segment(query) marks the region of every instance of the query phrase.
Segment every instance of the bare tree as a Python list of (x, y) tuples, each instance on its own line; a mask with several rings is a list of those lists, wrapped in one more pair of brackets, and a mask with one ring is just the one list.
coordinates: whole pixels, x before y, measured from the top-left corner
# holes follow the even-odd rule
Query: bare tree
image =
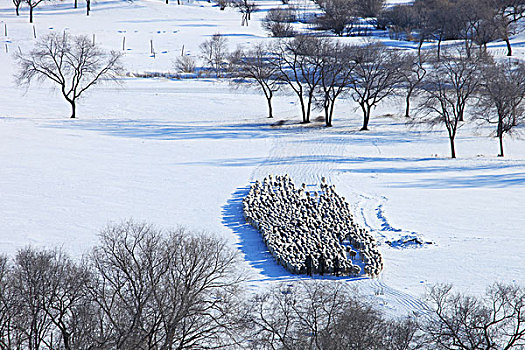
[(363, 125), (361, 130), (368, 130), (368, 126), (371, 115), (371, 110), (386, 98), (392, 95), (395, 90), (396, 86), (401, 80), (400, 74), (402, 65), (402, 61), (399, 54), (386, 48), (384, 45), (377, 43), (369, 43), (355, 49), (353, 58), (354, 64), (354, 80), (350, 86), (352, 99), (358, 103), (363, 113)]
[(221, 240), (201, 234), (193, 234), (181, 229), (169, 233), (165, 235), (149, 225), (129, 222), (109, 227), (101, 233), (101, 244), (95, 248), (91, 256), (92, 265), (98, 279), (92, 290), (96, 301), (103, 311), (105, 322), (114, 335), (116, 349), (208, 349), (236, 341), (236, 307), (238, 287), (243, 278), (238, 268), (238, 255)]
[(283, 349), (323, 349), (323, 342), (325, 334), (333, 325), (336, 320), (336, 315), (341, 314), (347, 305), (353, 300), (344, 284), (330, 284), (319, 282), (296, 283), (294, 286), (281, 285), (264, 294), (258, 296), (252, 301), (253, 313), (252, 320), (254, 333), (251, 337), (258, 348)]
[(22, 0), (28, 5), (29, 9), (29, 15), (30, 15), (29, 19), (30, 23), (33, 23), (33, 12), (34, 8), (35, 8), (43, 2), (48, 0)]
[(297, 96), (300, 103), (303, 123), (309, 123), (311, 112), (314, 94), (321, 81), (321, 70), (323, 59), (322, 55), (316, 54), (323, 51), (323, 47), (327, 44), (328, 40), (312, 37), (298, 36), (290, 41), (279, 41), (274, 48), (274, 54), (276, 58), (273, 62), (279, 72), (279, 78), (288, 85)]
[(400, 71), (400, 75), (405, 88), (405, 117), (410, 118), (410, 109), (412, 96), (417, 93), (420, 86), (427, 73), (426, 65), (428, 60), (428, 55), (424, 54), (418, 55), (410, 53), (406, 53), (401, 57), (403, 64)]
[(439, 27), (443, 27), (447, 23), (442, 23), (442, 19), (448, 20), (446, 17), (442, 16), (442, 2), (446, 0), (415, 0), (413, 6), (413, 12), (419, 39), (418, 54), (420, 54), (423, 43), (436, 35), (436, 23)]
[[(454, 29), (458, 32), (453, 36), (463, 40), (467, 56), (471, 55), (471, 49), (473, 44), (484, 45), (495, 39), (495, 29), (493, 15), (494, 17), (494, 12), (490, 7), (489, 0), (460, 0), (453, 7), (455, 14), (454, 19), (457, 22)], [(489, 28), (494, 30), (494, 34), (490, 35)]]
[(232, 4), (232, 0), (215, 0), (219, 6), (219, 7), (221, 11), (226, 10), (224, 9)]
[(479, 86), (480, 82), (479, 68), (480, 58), (472, 56), (468, 59), (463, 50), (454, 55), (450, 52), (446, 53), (443, 59), (434, 63), (432, 71), (428, 73), (425, 82), (422, 86), (424, 96), (419, 106), (420, 110), (424, 112), (422, 116), (421, 121), (431, 126), (444, 125), (447, 131), (450, 143), (452, 159), (456, 157), (455, 146), (455, 139), (460, 124), (464, 119), (464, 115), (467, 105), (473, 97)]
[(273, 37), (292, 37), (295, 33), (292, 24), (290, 24), (296, 20), (295, 10), (288, 8), (284, 9), (280, 8), (274, 8), (269, 10), (267, 14), (262, 23), (263, 28), (269, 31)]
[(324, 52), (319, 52), (323, 57), (321, 72), (321, 80), (317, 95), (325, 114), (325, 125), (328, 127), (332, 126), (333, 115), (336, 100), (345, 92), (347, 91), (349, 86), (353, 81), (354, 62), (352, 60), (352, 52), (355, 48), (349, 45), (343, 45), (338, 42), (333, 43), (328, 43), (324, 48)]
[(17, 16), (19, 16), (19, 9), (21, 5), (24, 1), (22, 0), (12, 0), (15, 7), (16, 15)]
[(268, 107), (268, 118), (273, 118), (272, 99), (274, 95), (281, 87), (278, 77), (278, 72), (277, 65), (272, 62), (275, 58), (269, 54), (271, 48), (263, 44), (257, 44), (252, 49), (247, 51), (239, 50), (233, 54), (232, 64), (236, 77), (232, 82), (239, 84), (249, 84), (254, 85), (262, 91), (266, 99)]
[(499, 141), (499, 145), (500, 151), (498, 156), (504, 157), (503, 140), (505, 134), (511, 134), (519, 126), (525, 122), (525, 64), (518, 61), (508, 61), (501, 63), (496, 63), (491, 61), (488, 65), (484, 67), (482, 72), (483, 76), (478, 102), (478, 109), (477, 118), (485, 122), (496, 126), (495, 134)]
[(249, 2), (248, 0), (236, 0), (233, 2), (234, 6), (238, 8), (242, 15), (241, 24), (241, 26), (248, 25), (249, 20), (251, 20), (251, 14), (257, 10), (258, 9), (257, 5), (253, 2)]
[(71, 106), (72, 111), (71, 118), (76, 118), (76, 102), (86, 90), (103, 81), (116, 81), (122, 70), (120, 62), (121, 53), (113, 51), (106, 53), (99, 48), (86, 36), (71, 36), (65, 32), (61, 35), (53, 33), (41, 39), (33, 50), (26, 54), (20, 52), (16, 54), (19, 70), (16, 76), (19, 83), (28, 86), (33, 80), (42, 81), (49, 80), (58, 85), (64, 98)]
[(435, 286), (430, 290), (428, 297), (434, 308), (434, 313), (429, 314), (427, 320), (424, 324), (423, 329), (427, 339), (427, 344), (432, 345), (432, 349), (454, 350), (459, 349), (469, 350), (494, 349), (522, 349), (525, 345), (525, 320), (523, 316), (525, 312), (525, 290), (519, 286), (500, 284), (491, 285), (483, 297), (475, 297), (453, 292), (451, 285), (441, 285)]
[(497, 26), (500, 38), (506, 42), (507, 48), (507, 55), (512, 57), (512, 47), (510, 41), (510, 37), (519, 29), (518, 22), (525, 17), (525, 0), (492, 0), (492, 5), (496, 12), (494, 17), (496, 25)]
[(223, 35), (218, 33), (213, 35), (210, 39), (203, 42), (199, 47), (202, 53), (202, 57), (207, 65), (213, 70), (214, 70), (217, 78), (221, 77), (227, 57), (228, 57), (227, 40)]

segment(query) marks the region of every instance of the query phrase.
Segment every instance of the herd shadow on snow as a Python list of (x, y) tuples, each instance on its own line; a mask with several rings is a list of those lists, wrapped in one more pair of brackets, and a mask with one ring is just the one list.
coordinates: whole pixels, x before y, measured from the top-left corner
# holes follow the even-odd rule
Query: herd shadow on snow
[(312, 278), (305, 275), (295, 275), (290, 273), (282, 266), (277, 263), (267, 248), (260, 233), (244, 220), (242, 201), (249, 191), (251, 186), (247, 186), (236, 189), (222, 208), (222, 224), (232, 230), (239, 240), (238, 247), (249, 265), (260, 272), (265, 278), (260, 280), (272, 279), (270, 280), (308, 279), (357, 280), (368, 279), (368, 277), (353, 277), (343, 276), (339, 277), (328, 275), (322, 276), (314, 275)]

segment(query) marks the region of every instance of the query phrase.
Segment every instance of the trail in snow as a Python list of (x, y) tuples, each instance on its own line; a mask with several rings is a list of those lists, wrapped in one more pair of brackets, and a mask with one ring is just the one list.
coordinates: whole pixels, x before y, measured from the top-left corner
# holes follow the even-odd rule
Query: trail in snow
[(394, 248), (416, 248), (435, 243), (425, 240), (423, 236), (416, 232), (393, 227), (390, 223), (385, 213), (385, 203), (389, 200), (383, 196), (377, 198), (363, 194), (361, 194), (360, 199), (354, 207), (354, 212), (360, 216), (365, 227), (376, 236), (380, 244), (386, 244)]
[[(268, 156), (252, 173), (250, 181), (260, 180), (269, 174), (288, 174), (298, 184), (304, 183), (308, 186), (317, 186), (320, 182), (321, 177), (326, 177), (329, 183), (337, 183), (338, 170), (337, 160), (344, 156), (349, 142), (342, 137), (325, 129), (319, 129), (297, 128), (295, 132), (288, 131), (286, 136), (272, 138), (272, 144)], [(242, 211), (242, 200), (249, 190), (249, 185), (237, 189), (223, 207), (223, 224), (232, 230), (238, 238), (238, 246), (249, 265), (257, 271), (258, 277), (254, 278), (253, 282), (283, 282), (309, 279), (309, 277), (291, 274), (275, 262), (266, 247), (258, 231), (245, 222)], [(314, 276), (314, 278), (328, 280), (343, 280), (355, 284), (370, 302), (394, 316), (426, 312), (429, 307), (419, 299), (390, 287), (379, 279), (341, 277), (327, 276)], [(382, 210), (382, 204), (379, 204), (379, 212), (367, 207), (362, 209), (370, 211), (365, 216), (375, 215), (382, 223), (382, 231), (366, 225), (375, 234), (379, 234), (383, 238), (382, 232), (390, 231), (401, 234), (402, 230), (391, 228)], [(364, 197), (379, 203), (386, 201), (385, 197), (376, 198)], [(322, 137), (312, 137), (311, 132), (324, 133)], [(260, 286), (254, 283), (254, 287)]]

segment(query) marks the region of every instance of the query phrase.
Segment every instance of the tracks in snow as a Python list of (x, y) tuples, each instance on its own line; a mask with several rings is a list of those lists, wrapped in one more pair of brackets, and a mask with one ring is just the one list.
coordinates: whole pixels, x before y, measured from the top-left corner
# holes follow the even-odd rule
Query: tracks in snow
[[(272, 145), (267, 158), (252, 172), (250, 181), (261, 180), (269, 174), (288, 175), (292, 177), (297, 184), (305, 183), (309, 186), (317, 186), (323, 176), (331, 183), (335, 183), (338, 176), (338, 162), (345, 157), (347, 149), (351, 144), (347, 138), (327, 130), (311, 129), (304, 128), (295, 133), (290, 132), (280, 137), (272, 137)], [(428, 312), (428, 306), (419, 299), (390, 287), (379, 279), (361, 279), (347, 282), (356, 283), (372, 297), (375, 303), (378, 297), (383, 300), (383, 308), (394, 315), (413, 313), (416, 314)], [(388, 201), (386, 197), (373, 197), (360, 193), (360, 198), (354, 206), (354, 212), (356, 216), (360, 216), (367, 228), (383, 242), (409, 235), (417, 236), (416, 232), (410, 232), (392, 227), (386, 218), (383, 205)], [(270, 276), (263, 280), (290, 281), (304, 278), (300, 276), (292, 276), (286, 274), (280, 277)], [(355, 194), (359, 189), (351, 188), (351, 185), (343, 184)]]

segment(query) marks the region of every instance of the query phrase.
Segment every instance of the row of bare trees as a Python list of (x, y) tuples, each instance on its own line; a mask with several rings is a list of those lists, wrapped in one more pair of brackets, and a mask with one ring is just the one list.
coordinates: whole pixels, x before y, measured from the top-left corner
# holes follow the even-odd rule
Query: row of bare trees
[[(525, 64), (512, 60), (497, 62), (485, 53), (466, 54), (465, 50), (453, 51), (447, 50), (440, 55), (407, 53), (392, 50), (379, 43), (368, 43), (364, 45), (348, 45), (325, 38), (298, 36), (290, 40), (281, 40), (269, 46), (260, 44), (246, 50), (239, 49), (230, 54), (227, 48), (227, 40), (219, 33), (200, 45), (205, 63), (220, 77), (226, 72), (237, 85), (249, 84), (260, 89), (267, 101), (269, 118), (273, 117), (272, 99), (277, 92), (286, 88), (298, 98), (303, 123), (310, 123), (313, 108), (324, 110), (325, 126), (332, 126), (336, 101), (348, 96), (360, 107), (363, 117), (362, 130), (368, 130), (373, 109), (388, 98), (404, 96), (406, 121), (423, 126), (444, 126), (449, 137), (452, 157), (456, 157), (455, 140), (458, 130), (466, 121), (465, 115), (469, 107), (477, 123), (494, 124), (500, 147), (500, 156), (504, 156), (503, 141), (504, 135), (513, 133), (525, 120)], [(36, 47), (28, 53), (17, 52), (16, 57), (19, 67), (17, 79), (21, 85), (28, 85), (37, 80), (48, 80), (57, 85), (72, 109), (71, 118), (76, 117), (76, 103), (85, 91), (102, 82), (117, 81), (123, 70), (120, 61), (121, 54), (114, 52), (104, 52), (85, 36), (74, 36), (64, 33), (47, 35), (38, 41)], [(187, 69), (195, 69), (192, 59), (178, 62)], [(416, 113), (411, 113), (411, 100), (418, 94)]]
[[(234, 82), (241, 84), (252, 84), (263, 92), (268, 104), (268, 116), (273, 118), (272, 99), (276, 92), (287, 87), (298, 99), (303, 123), (310, 123), (313, 108), (323, 109), (326, 126), (332, 126), (335, 102), (342, 97), (349, 97), (358, 105), (363, 117), (362, 130), (368, 130), (372, 112), (380, 103), (388, 99), (403, 96), (405, 101), (405, 115), (407, 122), (422, 126), (444, 126), (449, 137), (452, 157), (456, 158), (455, 141), (458, 130), (467, 121), (465, 115), (470, 108), (472, 117), (478, 124), (488, 123), (496, 126), (495, 136), (500, 140), (500, 156), (504, 156), (503, 135), (512, 133), (525, 119), (524, 103), (525, 89), (525, 65), (515, 60), (497, 61), (484, 52), (468, 53), (464, 49), (454, 50), (447, 49), (438, 56), (433, 52), (415, 53), (392, 50), (379, 43), (367, 43), (363, 45), (347, 45), (325, 38), (298, 36), (290, 40), (281, 40), (270, 46), (260, 44), (248, 50), (237, 50), (229, 58), (222, 56), (235, 77)], [(418, 96), (416, 107), (411, 109), (411, 100)]]
[[(20, 8), (26, 4), (29, 9), (29, 22), (33, 24), (33, 17), (34, 9), (38, 7), (41, 3), (49, 2), (49, 0), (12, 0), (13, 4), (15, 7), (16, 15), (19, 16), (20, 14)], [(91, 7), (91, 0), (85, 0), (86, 4), (86, 15), (88, 16), (90, 15)], [(74, 0), (74, 8), (76, 9), (78, 6), (78, 0)]]
[(360, 46), (354, 45), (346, 45), (323, 38), (304, 36), (298, 36), (291, 40), (282, 40), (271, 46), (259, 45), (249, 50), (238, 50), (232, 54), (229, 67), (239, 83), (254, 83), (264, 92), (269, 108), (269, 118), (273, 117), (271, 109), (271, 99), (275, 92), (286, 87), (296, 95), (300, 103), (302, 123), (310, 123), (313, 107), (319, 107), (324, 110), (326, 126), (331, 126), (336, 99), (348, 93), (360, 107), (363, 113), (363, 124), (362, 129), (367, 131), (372, 109), (393, 93), (401, 78), (400, 74), (405, 61), (404, 57), (395, 51), (389, 50), (381, 44), (373, 43)]
[(394, 36), (399, 37), (403, 35), (409, 39), (416, 37), (421, 46), (425, 40), (436, 40), (439, 48), (442, 41), (447, 40), (463, 40), (466, 52), (470, 54), (473, 44), (477, 44), (481, 48), (485, 48), (488, 43), (498, 39), (506, 42), (508, 56), (512, 56), (512, 49), (510, 41), (510, 37), (515, 34), (521, 29), (519, 22), (525, 15), (525, 0), (416, 0), (412, 3), (394, 6), (387, 9), (382, 13), (379, 19), (379, 25), (388, 27)]
[(476, 297), (454, 292), (449, 285), (434, 286), (428, 293), (428, 309), (420, 310), (411, 317), (399, 319), (388, 317), (359, 296), (359, 291), (342, 281), (306, 281), (276, 285), (262, 292), (244, 293), (246, 271), (242, 270), (238, 253), (223, 241), (209, 235), (192, 233), (182, 229), (162, 233), (150, 225), (127, 222), (107, 227), (101, 234), (99, 244), (79, 262), (58, 250), (39, 250), (28, 248), (20, 250), (12, 260), (4, 256), (0, 257), (0, 349), (10, 350), (111, 349), (298, 349), (351, 349), (403, 350), (416, 349), (523, 349), (525, 345), (525, 289), (515, 284), (493, 284), (483, 296)]

